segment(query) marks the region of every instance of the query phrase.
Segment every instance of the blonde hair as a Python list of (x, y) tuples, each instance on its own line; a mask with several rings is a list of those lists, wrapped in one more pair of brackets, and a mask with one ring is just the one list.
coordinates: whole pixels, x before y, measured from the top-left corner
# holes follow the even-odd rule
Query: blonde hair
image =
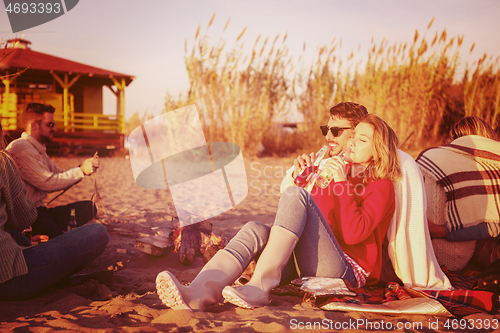
[(401, 172), (399, 155), (398, 150), (398, 139), (396, 134), (392, 128), (381, 118), (373, 114), (369, 114), (361, 119), (360, 123), (365, 123), (373, 126), (374, 130), (373, 138), (372, 142), (373, 146), (373, 160), (369, 166), (369, 170), (374, 170), (371, 173), (372, 179), (388, 179), (392, 181), (399, 181), (401, 178)]
[(450, 131), (449, 136), (451, 141), (463, 136), (470, 135), (477, 135), (485, 137), (494, 140), (498, 140), (498, 135), (491, 127), (487, 122), (480, 118), (476, 116), (468, 116), (461, 119)]

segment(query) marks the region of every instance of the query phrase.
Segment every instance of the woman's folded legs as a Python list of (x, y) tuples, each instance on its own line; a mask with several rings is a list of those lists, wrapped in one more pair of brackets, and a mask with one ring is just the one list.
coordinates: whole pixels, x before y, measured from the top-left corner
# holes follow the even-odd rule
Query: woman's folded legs
[(260, 307), (269, 304), (269, 292), (278, 285), (282, 277), (281, 273), (293, 251), (298, 273), (302, 276), (318, 276), (343, 278), (352, 283), (356, 281), (352, 267), (347, 262), (341, 249), (324, 217), (308, 192), (298, 187), (289, 187), (281, 197), (275, 222), (264, 250), (257, 263), (253, 277), (245, 286), (235, 288), (228, 286), (223, 291), (223, 296), (230, 302), (236, 305), (248, 308)]
[(157, 277), (156, 281), (158, 294), (163, 303), (167, 306), (174, 309), (185, 309), (197, 311), (203, 311), (208, 306), (219, 301), (222, 297), (222, 291), (225, 286), (233, 284), (254, 257), (262, 252), (269, 236), (269, 227), (256, 222), (248, 222), (242, 228), (231, 240), (225, 248), (217, 252), (194, 279), (189, 286), (185, 286), (180, 283), (170, 271), (162, 271)]

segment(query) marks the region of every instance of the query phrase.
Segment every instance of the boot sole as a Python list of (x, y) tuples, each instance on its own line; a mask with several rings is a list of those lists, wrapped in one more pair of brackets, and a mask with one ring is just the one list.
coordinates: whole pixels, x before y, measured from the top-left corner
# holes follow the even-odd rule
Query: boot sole
[(169, 271), (164, 271), (159, 273), (156, 279), (156, 285), (157, 293), (163, 304), (167, 305), (166, 306), (175, 310), (186, 310), (193, 311), (184, 301), (175, 281), (177, 280)]
[(225, 300), (230, 303), (239, 307), (250, 309), (255, 309), (253, 308), (261, 307), (260, 305), (256, 306), (249, 303), (244, 300), (239, 296), (235, 293), (227, 288), (225, 288), (222, 292), (222, 294)]

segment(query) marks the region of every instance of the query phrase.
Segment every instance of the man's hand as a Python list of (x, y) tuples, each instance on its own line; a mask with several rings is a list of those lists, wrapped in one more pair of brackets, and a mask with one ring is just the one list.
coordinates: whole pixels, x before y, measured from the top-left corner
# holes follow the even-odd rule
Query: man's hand
[(91, 158), (89, 158), (84, 161), (80, 166), (81, 169), (85, 176), (86, 175), (90, 175), (96, 171), (99, 166), (99, 158), (97, 154), (97, 153)]
[(96, 152), (93, 157), (93, 164), (94, 172), (98, 169), (100, 165), (99, 161), (99, 157), (97, 152)]
[(292, 178), (294, 178), (307, 167), (313, 165), (315, 157), (315, 153), (311, 153), (310, 155), (304, 154), (297, 157), (294, 161), (294, 170), (292, 174)]

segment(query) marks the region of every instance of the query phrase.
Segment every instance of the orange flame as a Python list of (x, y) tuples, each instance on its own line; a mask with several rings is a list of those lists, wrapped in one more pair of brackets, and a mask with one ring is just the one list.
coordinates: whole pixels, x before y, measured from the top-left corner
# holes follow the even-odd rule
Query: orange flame
[[(220, 236), (216, 236), (213, 232), (208, 236), (204, 233), (200, 231), (200, 252), (203, 254), (207, 248), (213, 245), (223, 245), (224, 239)], [(182, 233), (183, 228), (178, 228), (173, 231), (170, 236), (174, 243), (174, 252), (177, 253), (181, 245)]]
[(178, 253), (177, 252), (181, 244), (182, 230), (182, 228), (178, 228), (172, 232), (171, 239), (173, 240), (174, 244), (174, 252)]
[(223, 241), (222, 237), (216, 235), (212, 232), (209, 237), (203, 233), (201, 233), (201, 242), (200, 247), (201, 253), (204, 253), (207, 248), (213, 245), (219, 245), (223, 243)]

